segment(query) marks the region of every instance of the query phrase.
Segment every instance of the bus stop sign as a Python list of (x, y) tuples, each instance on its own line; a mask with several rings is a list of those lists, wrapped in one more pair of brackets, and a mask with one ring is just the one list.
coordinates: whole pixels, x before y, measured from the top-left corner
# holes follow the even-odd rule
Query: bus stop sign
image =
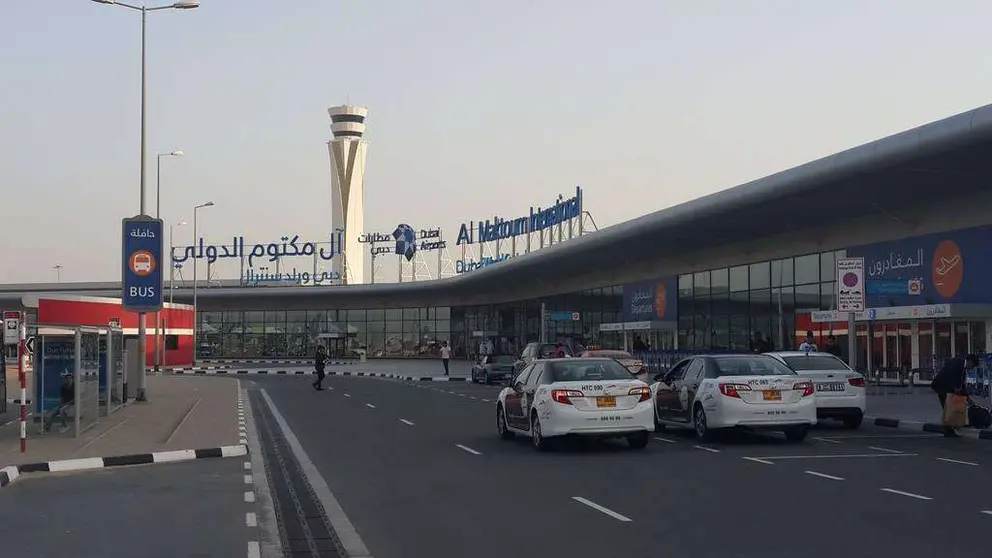
[(144, 216), (123, 219), (122, 232), (122, 305), (124, 309), (138, 313), (157, 312), (163, 308), (163, 263), (166, 267), (170, 263), (161, 261), (163, 253), (163, 227), (162, 220)]

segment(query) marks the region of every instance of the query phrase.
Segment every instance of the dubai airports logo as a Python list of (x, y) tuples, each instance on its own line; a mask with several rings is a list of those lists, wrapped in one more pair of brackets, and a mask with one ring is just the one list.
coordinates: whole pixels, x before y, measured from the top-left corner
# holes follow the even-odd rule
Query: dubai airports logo
[(658, 318), (664, 318), (667, 310), (667, 291), (663, 282), (659, 282), (657, 285), (655, 295), (655, 313)]
[(395, 254), (404, 256), (407, 261), (412, 260), (416, 252), (417, 247), (416, 242), (416, 232), (412, 227), (407, 224), (401, 224), (396, 227), (392, 234), (395, 240)]
[(940, 243), (935, 250), (932, 259), (932, 277), (935, 289), (945, 299), (951, 298), (957, 294), (963, 281), (964, 264), (963, 256), (959, 247), (954, 241), (947, 240)]

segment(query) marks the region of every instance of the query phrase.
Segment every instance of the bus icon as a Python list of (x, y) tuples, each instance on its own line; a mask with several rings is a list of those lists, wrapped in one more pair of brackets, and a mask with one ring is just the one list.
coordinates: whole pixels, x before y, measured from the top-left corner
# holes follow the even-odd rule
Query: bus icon
[(148, 251), (144, 250), (140, 250), (133, 253), (129, 259), (129, 266), (132, 272), (137, 275), (143, 277), (149, 275), (155, 270), (156, 264), (154, 256)]

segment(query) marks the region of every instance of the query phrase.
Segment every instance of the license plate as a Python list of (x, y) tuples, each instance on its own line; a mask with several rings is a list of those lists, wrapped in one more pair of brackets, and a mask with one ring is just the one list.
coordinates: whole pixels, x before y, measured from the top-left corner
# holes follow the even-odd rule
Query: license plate
[(596, 398), (597, 407), (603, 408), (604, 407), (616, 407), (616, 396), (602, 396)]
[(781, 392), (776, 390), (767, 390), (762, 392), (763, 400), (770, 401), (781, 401)]
[(829, 383), (824, 383), (816, 384), (816, 391), (829, 392), (840, 392), (845, 391), (844, 384), (839, 382), (831, 382)]

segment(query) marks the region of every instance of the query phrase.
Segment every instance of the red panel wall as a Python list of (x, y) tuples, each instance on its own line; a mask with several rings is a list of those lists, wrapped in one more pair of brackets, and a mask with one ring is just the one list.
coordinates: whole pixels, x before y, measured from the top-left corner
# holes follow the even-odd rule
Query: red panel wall
[[(37, 323), (41, 325), (54, 325), (107, 327), (113, 318), (119, 319), (125, 336), (134, 336), (139, 323), (137, 314), (125, 311), (121, 308), (120, 301), (116, 299), (96, 300), (77, 300), (39, 299)], [(165, 366), (188, 366), (192, 364), (193, 350), (192, 328), (194, 321), (194, 313), (192, 309), (180, 308), (165, 308), (160, 314), (163, 325), (167, 327), (169, 334), (178, 336), (178, 348), (165, 351)], [(155, 314), (146, 314), (147, 341), (146, 362), (148, 366), (154, 365), (156, 351), (160, 345), (165, 343), (165, 336), (156, 339), (154, 335)]]

